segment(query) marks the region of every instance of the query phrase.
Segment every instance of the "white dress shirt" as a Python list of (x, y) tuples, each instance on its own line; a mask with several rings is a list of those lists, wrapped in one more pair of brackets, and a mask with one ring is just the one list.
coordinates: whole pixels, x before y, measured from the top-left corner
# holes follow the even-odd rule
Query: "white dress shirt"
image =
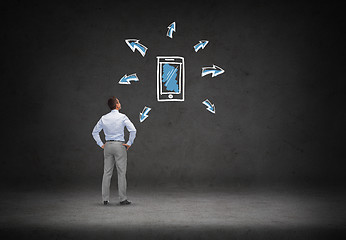
[(102, 129), (104, 132), (106, 141), (109, 140), (113, 140), (124, 141), (124, 127), (126, 127), (129, 132), (129, 139), (127, 143), (128, 145), (132, 145), (136, 136), (136, 129), (133, 124), (125, 114), (119, 113), (119, 111), (114, 109), (108, 114), (102, 116), (95, 126), (92, 132), (92, 135), (98, 145), (101, 147), (104, 145), (100, 137), (99, 133)]

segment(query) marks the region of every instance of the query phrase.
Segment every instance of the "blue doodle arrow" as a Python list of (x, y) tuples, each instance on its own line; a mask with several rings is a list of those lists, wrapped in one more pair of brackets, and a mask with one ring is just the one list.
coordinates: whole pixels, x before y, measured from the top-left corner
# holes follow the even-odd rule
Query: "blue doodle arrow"
[(131, 84), (130, 81), (136, 81), (136, 82), (140, 80), (138, 78), (135, 72), (134, 74), (132, 74), (128, 76), (126, 74), (120, 79), (119, 84)]
[(125, 41), (126, 43), (134, 53), (136, 49), (140, 52), (140, 54), (144, 57), (148, 48), (138, 42), (141, 40), (133, 39), (126, 39)]
[(174, 22), (172, 23), (168, 26), (168, 30), (166, 36), (171, 37), (169, 38), (173, 38), (173, 30), (175, 33), (176, 29), (176, 23)]
[(140, 122), (143, 122), (147, 117), (148, 119), (148, 114), (147, 116), (148, 112), (152, 109), (149, 107), (147, 107), (145, 106), (142, 112), (141, 114), (140, 112), (139, 120), (140, 118)]
[(207, 106), (207, 110), (214, 114), (215, 114), (215, 108), (214, 104), (213, 104), (207, 99), (201, 103), (203, 103), (203, 104)]
[(208, 74), (212, 74), (212, 78), (213, 77), (217, 76), (225, 72), (223, 69), (215, 65), (211, 66), (213, 67), (206, 67), (202, 68), (202, 74), (201, 72), (202, 77)]
[(202, 49), (206, 48), (204, 47), (210, 42), (206, 40), (200, 40), (202, 41), (198, 41), (200, 42), (194, 46), (195, 53), (196, 52), (197, 52), (201, 49)]

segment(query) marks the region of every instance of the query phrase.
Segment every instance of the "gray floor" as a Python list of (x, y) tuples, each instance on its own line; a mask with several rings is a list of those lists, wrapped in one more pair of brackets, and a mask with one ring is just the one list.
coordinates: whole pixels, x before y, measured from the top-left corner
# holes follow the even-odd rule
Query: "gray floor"
[(66, 190), (27, 190), (19, 192), (11, 191), (2, 192), (1, 203), (1, 235), (14, 238), (22, 237), (29, 238), (77, 239), (75, 238), (92, 239), (96, 238), (103, 239), (151, 239), (155, 238), (174, 239), (225, 239), (231, 237), (238, 239), (303, 239), (333, 237), (338, 237), (346, 233), (346, 213), (345, 209), (346, 195), (341, 191), (329, 191), (306, 189), (295, 190), (291, 189), (238, 189), (226, 188), (218, 189), (204, 188), (194, 189), (163, 188), (159, 189), (135, 188), (128, 190), (129, 199), (134, 203), (128, 206), (119, 206), (116, 193), (113, 189), (111, 202), (108, 206), (101, 205), (100, 192), (95, 188), (90, 189), (80, 188)]

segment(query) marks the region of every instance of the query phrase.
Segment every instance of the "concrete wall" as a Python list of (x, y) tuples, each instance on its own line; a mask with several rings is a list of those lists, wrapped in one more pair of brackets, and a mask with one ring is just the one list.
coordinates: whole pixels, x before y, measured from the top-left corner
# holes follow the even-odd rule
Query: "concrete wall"
[[(91, 136), (91, 132), (98, 119), (109, 111), (105, 101), (114, 94), (121, 100), (122, 110), (134, 123), (138, 131), (135, 143), (128, 152), (128, 183), (134, 185), (142, 183), (194, 185), (205, 183), (211, 186), (239, 182), (285, 182), (334, 181), (343, 177), (344, 166), (342, 160), (345, 154), (341, 152), (345, 117), (341, 105), (343, 98), (341, 86), (343, 66), (340, 55), (345, 52), (341, 36), (339, 5), (281, 4), (274, 2), (202, 2), (197, 5), (191, 3), (163, 2), (159, 4), (109, 1), (88, 3), (24, 2), (16, 1), (4, 6), (3, 40), (6, 46), (3, 57), (6, 61), (2, 72), (5, 138), (6, 146), (1, 168), (2, 176), (7, 182), (40, 181), (53, 182), (101, 181), (103, 153)], [(184, 57), (186, 64), (186, 98), (184, 102), (166, 103), (156, 102), (156, 56), (175, 55)], [(149, 49), (144, 59), (137, 51), (133, 53), (123, 40), (136, 37)], [(214, 64), (223, 67), (225, 73), (213, 79), (210, 75), (201, 78), (201, 68)], [(129, 85), (116, 84), (123, 75), (137, 72), (140, 82)], [(166, 37), (167, 26), (174, 20), (178, 26), (173, 39)], [(195, 53), (192, 47), (202, 39), (210, 40), (207, 48)], [(209, 113), (201, 102), (207, 98), (216, 106), (216, 115)], [(140, 124), (139, 115), (145, 105), (152, 108), (148, 119)]]

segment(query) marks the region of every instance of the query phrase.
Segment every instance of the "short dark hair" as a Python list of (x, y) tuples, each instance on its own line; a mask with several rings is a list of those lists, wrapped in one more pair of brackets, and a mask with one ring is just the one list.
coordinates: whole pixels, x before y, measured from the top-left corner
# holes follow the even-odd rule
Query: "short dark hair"
[(111, 110), (116, 109), (116, 104), (118, 103), (118, 99), (114, 96), (108, 99), (108, 105)]

